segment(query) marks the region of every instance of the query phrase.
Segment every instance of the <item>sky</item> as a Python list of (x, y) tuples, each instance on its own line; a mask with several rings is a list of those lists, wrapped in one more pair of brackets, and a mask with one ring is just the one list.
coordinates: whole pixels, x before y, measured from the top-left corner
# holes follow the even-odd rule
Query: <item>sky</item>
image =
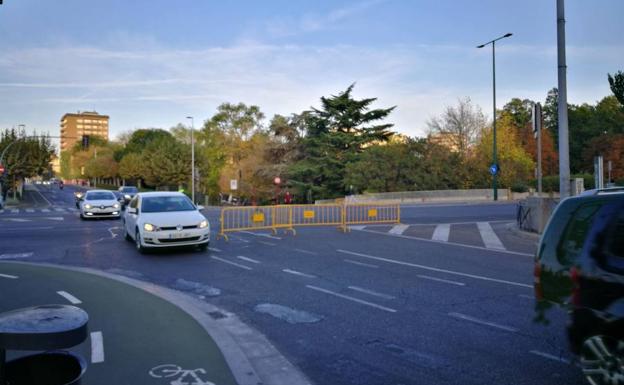
[[(556, 23), (556, 0), (333, 0), (218, 1), (206, 0), (61, 0), (57, 1), (7, 0), (0, 7), (0, 130), (24, 124), (28, 132), (44, 132), (59, 136), (59, 122), (64, 113), (91, 110), (110, 116), (111, 137), (136, 128), (152, 127), (169, 128), (179, 123), (188, 124), (187, 116), (193, 116), (197, 127), (212, 116), (222, 102), (257, 104), (269, 120), (275, 114), (289, 115), (319, 106), (321, 96), (336, 95), (355, 82), (355, 98), (377, 97), (374, 108), (397, 107), (386, 121), (395, 125), (394, 130), (410, 136), (426, 136), (428, 120), (467, 96), (490, 117), (492, 109), (491, 48), (477, 49), (476, 46), (511, 31), (513, 36), (496, 44), (497, 105), (501, 107), (514, 96), (543, 102), (549, 89), (557, 86)], [(593, 103), (610, 94), (606, 74), (624, 70), (624, 0), (566, 0), (566, 25), (569, 103)]]

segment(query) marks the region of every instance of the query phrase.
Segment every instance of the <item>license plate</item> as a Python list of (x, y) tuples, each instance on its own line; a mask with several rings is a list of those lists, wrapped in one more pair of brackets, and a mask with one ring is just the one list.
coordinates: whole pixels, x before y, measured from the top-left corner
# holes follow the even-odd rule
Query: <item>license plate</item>
[(169, 234), (169, 239), (173, 239), (186, 238), (191, 236), (191, 234), (189, 233), (173, 233)]

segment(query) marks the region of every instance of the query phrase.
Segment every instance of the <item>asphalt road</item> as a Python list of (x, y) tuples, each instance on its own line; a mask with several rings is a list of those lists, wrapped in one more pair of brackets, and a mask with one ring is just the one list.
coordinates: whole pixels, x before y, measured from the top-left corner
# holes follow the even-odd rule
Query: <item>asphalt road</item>
[[(519, 235), (509, 228), (515, 217), (515, 204), (439, 205), (404, 207), (402, 211), (403, 226), (375, 226), (355, 227), (345, 235), (333, 228), (299, 229), (296, 237), (284, 234), (248, 233), (232, 234), (229, 242), (213, 239), (208, 252), (178, 250), (140, 255), (121, 235), (120, 222), (116, 220), (80, 221), (73, 207), (72, 189), (67, 187), (63, 191), (42, 185), (40, 194), (52, 204), (45, 213), (41, 207), (0, 213), (0, 259), (18, 259), (88, 267), (128, 276), (185, 291), (236, 314), (244, 321), (264, 333), (279, 350), (317, 384), (583, 384), (583, 379), (568, 353), (564, 332), (566, 317), (561, 313), (550, 313), (548, 326), (534, 322), (532, 275), (535, 239)], [(218, 223), (218, 210), (208, 209), (206, 213), (216, 234)]]

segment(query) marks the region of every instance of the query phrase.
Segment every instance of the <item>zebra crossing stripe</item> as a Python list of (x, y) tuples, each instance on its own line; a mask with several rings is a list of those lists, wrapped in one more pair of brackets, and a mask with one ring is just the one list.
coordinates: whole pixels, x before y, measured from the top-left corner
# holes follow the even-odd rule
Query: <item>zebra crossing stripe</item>
[(14, 214), (19, 213), (19, 209), (12, 209), (11, 212), (12, 213)]
[(393, 228), (388, 232), (391, 234), (400, 235), (404, 233), (409, 227), (409, 225), (401, 224), (400, 224), (393, 226)]
[(450, 231), (450, 224), (438, 224), (436, 227), (432, 236), (432, 240), (446, 242), (448, 242)]
[(51, 211), (48, 209), (42, 209), (41, 212), (48, 213)]
[(489, 249), (506, 250), (502, 243), (492, 228), (489, 222), (477, 222), (477, 226), (485, 247)]
[(34, 213), (35, 210), (33, 209), (26, 209), (25, 211), (28, 213)]

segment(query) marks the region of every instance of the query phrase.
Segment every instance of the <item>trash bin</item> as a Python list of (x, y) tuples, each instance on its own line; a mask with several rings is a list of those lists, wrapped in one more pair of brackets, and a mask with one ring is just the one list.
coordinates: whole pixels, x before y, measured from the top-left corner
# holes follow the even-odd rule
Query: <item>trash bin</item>
[(81, 379), (86, 370), (86, 362), (80, 357), (69, 352), (63, 351), (51, 351), (22, 357), (6, 363), (6, 379), (8, 384), (13, 385), (77, 385), (81, 383)]

